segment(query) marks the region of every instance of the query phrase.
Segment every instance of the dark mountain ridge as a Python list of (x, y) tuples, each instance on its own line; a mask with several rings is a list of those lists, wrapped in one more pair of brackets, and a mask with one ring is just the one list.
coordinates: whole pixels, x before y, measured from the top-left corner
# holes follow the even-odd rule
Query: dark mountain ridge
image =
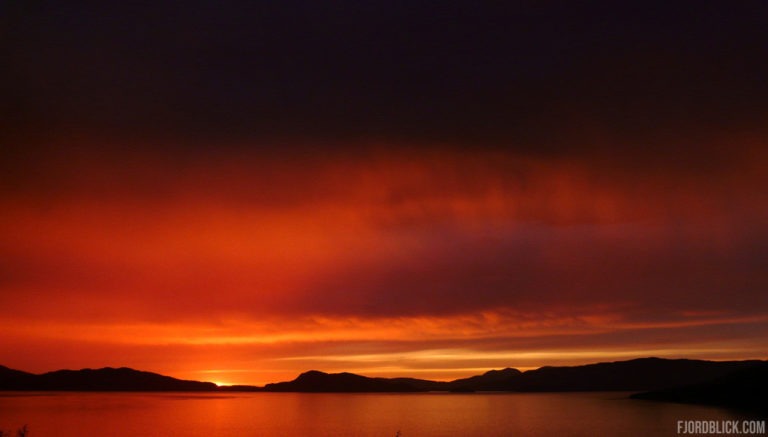
[(679, 385), (699, 383), (723, 376), (736, 371), (752, 367), (763, 362), (758, 360), (740, 361), (709, 361), (685, 359), (663, 359), (653, 357), (614, 362), (607, 362), (577, 366), (563, 367), (552, 367), (548, 366), (522, 373), (519, 378), (508, 380), (496, 389), (519, 391), (627, 391), (650, 390)]
[(511, 384), (524, 374), (517, 369), (511, 368), (506, 368), (501, 370), (491, 370), (481, 375), (473, 376), (468, 378), (458, 379), (446, 384), (450, 391), (464, 392), (471, 391), (494, 391)]
[(350, 373), (344, 373), (330, 374), (313, 370), (301, 374), (293, 381), (269, 384), (265, 385), (265, 391), (278, 392), (405, 392), (426, 391), (411, 383), (401, 380), (395, 380), (383, 378), (371, 378)]
[(59, 370), (38, 375), (11, 369), (0, 365), (0, 390), (76, 391), (210, 391), (217, 390), (217, 385), (210, 382), (205, 382), (182, 380), (154, 373), (125, 368), (114, 368), (67, 370)]
[(742, 409), (754, 410), (768, 416), (768, 361), (736, 371), (709, 381), (696, 384), (685, 385), (633, 394), (630, 398), (637, 399), (721, 406)]
[(481, 375), (446, 382), (407, 378), (372, 378), (350, 373), (329, 374), (315, 370), (303, 373), (294, 380), (269, 384), (263, 387), (247, 386), (219, 387), (209, 382), (185, 381), (153, 373), (124, 368), (61, 370), (37, 375), (0, 366), (0, 390), (135, 391), (256, 391), (279, 392), (416, 392), (439, 391), (469, 392), (476, 391), (512, 391), (527, 392), (560, 391), (651, 391), (672, 387), (702, 384), (724, 378), (737, 372), (767, 366), (768, 362), (758, 360), (721, 362), (681, 359), (641, 358), (632, 360), (563, 367), (544, 367), (524, 372), (511, 368), (489, 371)]
[(409, 378), (371, 378), (348, 373), (328, 374), (316, 370), (304, 373), (292, 381), (270, 384), (264, 387), (265, 391), (320, 392), (410, 391), (453, 391), (460, 392), (483, 391), (509, 391), (532, 392), (555, 391), (633, 391), (654, 390), (669, 387), (702, 383), (737, 372), (765, 364), (760, 360), (715, 362), (711, 361), (680, 359), (641, 358), (632, 360), (563, 367), (544, 367), (524, 372), (510, 368), (489, 371), (481, 375), (445, 382), (432, 381)]

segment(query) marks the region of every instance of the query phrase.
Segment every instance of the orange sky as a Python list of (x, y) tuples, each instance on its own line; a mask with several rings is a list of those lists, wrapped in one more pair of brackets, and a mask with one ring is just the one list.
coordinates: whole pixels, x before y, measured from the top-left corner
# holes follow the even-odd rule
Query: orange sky
[(768, 278), (764, 265), (768, 243), (768, 213), (765, 138), (743, 134), (710, 138), (695, 158), (679, 153), (613, 154), (611, 139), (588, 153), (528, 154), (496, 148), (473, 149), (424, 144), (258, 145), (187, 146), (162, 144), (105, 145), (92, 140), (49, 141), (47, 145), (19, 149), (5, 159), (0, 218), (0, 364), (35, 372), (66, 368), (126, 366), (187, 378), (228, 383), (260, 384), (290, 379), (303, 370), (348, 371), (371, 375), (452, 379), (506, 366), (523, 368), (650, 356), (727, 359), (768, 358)]

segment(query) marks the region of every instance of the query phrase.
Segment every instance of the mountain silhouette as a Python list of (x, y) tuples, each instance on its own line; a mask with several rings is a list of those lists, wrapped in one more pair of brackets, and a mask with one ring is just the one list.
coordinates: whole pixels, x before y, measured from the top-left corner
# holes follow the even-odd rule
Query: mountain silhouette
[(381, 378), (371, 378), (349, 373), (342, 373), (330, 374), (313, 370), (301, 374), (294, 381), (267, 384), (264, 390), (275, 392), (404, 392), (425, 391), (407, 382)]
[[(295, 380), (268, 384), (264, 387), (246, 386), (233, 386), (219, 387), (209, 382), (187, 381), (153, 373), (124, 368), (61, 370), (38, 375), (0, 366), (0, 390), (62, 390), (85, 391), (258, 391), (281, 392), (416, 392), (439, 391), (469, 392), (476, 391), (507, 391), (530, 392), (553, 391), (643, 391), (654, 393), (644, 395), (644, 400), (652, 398), (678, 400), (701, 398), (703, 403), (707, 398), (706, 391), (711, 391), (713, 399), (720, 397), (737, 398), (744, 393), (750, 393), (749, 378), (757, 378), (765, 386), (767, 362), (757, 360), (716, 362), (710, 361), (681, 359), (641, 358), (632, 360), (563, 367), (544, 367), (524, 372), (511, 368), (489, 371), (481, 375), (446, 382), (407, 378), (373, 378), (345, 372), (330, 374), (315, 370), (302, 373)], [(686, 387), (687, 393), (682, 388), (656, 392), (671, 387)]]
[(125, 368), (113, 368), (70, 370), (59, 370), (38, 375), (11, 369), (0, 365), (0, 390), (29, 390), (52, 391), (210, 391), (217, 390), (216, 384), (209, 382), (203, 382), (182, 380), (154, 373)]
[(763, 362), (758, 365), (739, 370), (703, 383), (680, 386), (634, 394), (629, 397), (636, 399), (711, 405), (753, 410), (768, 414), (768, 362)]
[(35, 380), (38, 375), (13, 369), (0, 365), (0, 389), (5, 390), (24, 390), (35, 389), (33, 388), (29, 388), (35, 385)]
[(482, 391), (490, 391), (507, 390), (524, 374), (517, 369), (510, 368), (506, 368), (501, 370), (491, 370), (483, 374), (467, 378), (455, 380), (447, 384), (447, 388), (451, 391), (461, 392)]
[(735, 371), (755, 366), (763, 362), (757, 360), (747, 361), (727, 361), (719, 362), (684, 359), (664, 359), (651, 357), (624, 361), (599, 363), (579, 366), (561, 367), (545, 367), (524, 372), (519, 377), (496, 387), (496, 389), (518, 391), (625, 391), (651, 390), (681, 385), (694, 384), (720, 377)]
[(371, 378), (349, 373), (329, 374), (317, 371), (310, 371), (302, 374), (293, 381), (269, 384), (264, 387), (265, 391), (328, 392), (403, 391), (453, 391), (460, 392), (483, 391), (513, 391), (532, 392), (555, 391), (643, 391), (701, 383), (741, 370), (748, 369), (765, 363), (757, 360), (719, 362), (683, 359), (640, 358), (633, 360), (564, 367), (545, 367), (524, 372), (514, 369), (492, 370), (484, 374), (448, 382), (441, 382), (407, 378)]

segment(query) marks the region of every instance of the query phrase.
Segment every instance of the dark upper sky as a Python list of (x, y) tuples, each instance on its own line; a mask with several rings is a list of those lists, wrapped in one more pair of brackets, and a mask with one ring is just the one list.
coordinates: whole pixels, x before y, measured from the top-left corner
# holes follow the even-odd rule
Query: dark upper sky
[(558, 138), (588, 137), (595, 132), (646, 138), (671, 130), (726, 129), (754, 126), (765, 117), (768, 98), (768, 4), (760, 1), (604, 2), (550, 2), (277, 1), (41, 2), (6, 2), (0, 7), (3, 68), (0, 72), (2, 129), (7, 133), (88, 134), (119, 136), (232, 139), (273, 137), (344, 139), (416, 140), (468, 144), (503, 144), (541, 152), (581, 146)]

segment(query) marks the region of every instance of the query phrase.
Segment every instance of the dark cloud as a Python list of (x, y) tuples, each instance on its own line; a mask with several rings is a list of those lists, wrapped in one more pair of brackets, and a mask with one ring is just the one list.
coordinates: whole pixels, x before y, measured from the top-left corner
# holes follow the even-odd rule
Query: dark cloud
[[(192, 361), (226, 351), (238, 365), (278, 366), (253, 358), (270, 349), (275, 360), (307, 353), (361, 363), (356, 355), (380, 353), (379, 366), (398, 354), (441, 348), (471, 350), (479, 355), (448, 360), (419, 355), (407, 363), (411, 368), (510, 365), (504, 351), (529, 349), (545, 353), (520, 361), (536, 367), (550, 350), (607, 354), (675, 347), (704, 358), (743, 358), (763, 353), (757, 334), (765, 330), (768, 230), (765, 117), (768, 113), (768, 5), (763, 2), (599, 2), (586, 5), (557, 2), (447, 2), (286, 2), (5, 2), (0, 8), (0, 208), (0, 305), (14, 310), (0, 350), (19, 351), (30, 368), (94, 360), (117, 365), (161, 363), (155, 349), (168, 342)], [(228, 330), (220, 327), (232, 318), (249, 321)], [(407, 339), (403, 333), (423, 331), (425, 338)], [(268, 337), (285, 326), (289, 337)], [(114, 364), (107, 356), (136, 357)]]
[(604, 225), (599, 227), (582, 226), (518, 228), (512, 236), (490, 240), (467, 240), (465, 236), (444, 234), (431, 241), (427, 252), (406, 254), (391, 264), (352, 267), (316, 284), (299, 302), (291, 302), (290, 307), (330, 314), (362, 314), (388, 317), (476, 312), (501, 308), (510, 308), (534, 313), (547, 311), (582, 312), (605, 305), (627, 316), (650, 320), (675, 316), (684, 311), (724, 310), (742, 314), (762, 314), (768, 302), (758, 291), (768, 286), (768, 275), (761, 273), (761, 265), (768, 250), (768, 236), (762, 231), (747, 233), (726, 246), (708, 239), (708, 229), (697, 230), (693, 239), (662, 236), (639, 225), (621, 226), (617, 233)]
[(584, 136), (590, 129), (617, 132), (622, 136), (754, 124), (764, 117), (768, 91), (763, 79), (768, 71), (765, 22), (768, 10), (761, 1), (726, 5), (716, 2), (599, 2), (584, 6), (557, 2), (499, 3), (351, 2), (318, 3), (296, 1), (257, 4), (242, 1), (147, 4), (112, 2), (81, 2), (64, 5), (54, 2), (10, 3), (3, 6), (3, 49), (6, 67), (2, 76), (4, 130), (105, 133), (112, 136), (211, 138), (291, 136), (309, 138), (384, 138), (514, 144), (540, 152), (582, 146), (553, 139), (563, 134)]
[[(499, 308), (517, 308), (533, 312), (572, 307), (580, 310), (608, 303), (646, 319), (686, 311), (722, 308), (744, 314), (764, 311), (766, 303), (759, 291), (767, 285), (761, 264), (768, 249), (761, 154), (751, 154), (758, 143), (737, 140), (720, 161), (683, 170), (676, 163), (633, 168), (631, 163), (603, 160), (603, 155), (546, 159), (489, 152), (381, 150), (367, 155), (316, 152), (290, 160), (279, 154), (194, 152), (173, 161), (171, 153), (95, 147), (27, 155), (24, 171), (6, 174), (1, 250), (7, 305), (33, 288), (51, 296), (51, 303), (39, 307), (54, 312), (68, 305), (71, 317), (115, 317), (110, 308), (119, 303), (121, 317), (194, 318), (230, 313), (388, 317), (455, 314)], [(34, 311), (35, 299), (23, 299), (25, 310)]]

